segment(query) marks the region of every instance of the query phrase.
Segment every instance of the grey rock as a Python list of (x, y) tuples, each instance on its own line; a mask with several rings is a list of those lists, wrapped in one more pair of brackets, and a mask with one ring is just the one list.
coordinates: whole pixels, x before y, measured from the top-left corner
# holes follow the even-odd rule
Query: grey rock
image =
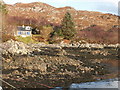
[[(29, 48), (31, 48), (26, 44), (25, 44), (22, 42), (15, 41), (11, 39), (12, 40), (6, 41), (8, 42), (3, 43), (1, 49), (2, 47), (2, 54), (8, 54), (9, 53), (13, 55), (16, 55), (21, 54), (19, 55), (29, 54), (31, 52)], [(0, 44), (0, 46), (1, 46), (1, 45)]]

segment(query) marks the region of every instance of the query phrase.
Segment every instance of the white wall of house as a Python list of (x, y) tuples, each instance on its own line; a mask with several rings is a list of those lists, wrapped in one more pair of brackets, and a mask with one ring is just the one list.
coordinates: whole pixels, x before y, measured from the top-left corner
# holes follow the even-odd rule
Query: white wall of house
[(32, 32), (30, 31), (17, 31), (17, 36), (28, 37), (26, 36), (31, 36), (32, 34)]

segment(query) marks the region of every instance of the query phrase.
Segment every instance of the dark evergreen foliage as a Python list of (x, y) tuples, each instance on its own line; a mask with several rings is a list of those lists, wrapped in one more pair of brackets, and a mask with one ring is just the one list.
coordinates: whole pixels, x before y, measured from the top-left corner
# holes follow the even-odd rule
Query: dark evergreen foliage
[(64, 36), (65, 39), (72, 39), (74, 36), (76, 32), (74, 23), (70, 13), (68, 11), (65, 15), (65, 17), (63, 19), (61, 29), (60, 30), (62, 31), (58, 31)]

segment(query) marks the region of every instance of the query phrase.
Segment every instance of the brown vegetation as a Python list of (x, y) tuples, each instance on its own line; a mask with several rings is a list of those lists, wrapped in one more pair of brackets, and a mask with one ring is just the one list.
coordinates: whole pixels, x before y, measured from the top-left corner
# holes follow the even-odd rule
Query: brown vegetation
[(107, 31), (103, 30), (105, 29), (99, 26), (91, 26), (93, 27), (89, 27), (85, 29), (78, 32), (78, 36), (81, 38), (87, 39), (91, 42), (102, 43), (118, 43), (118, 28), (113, 28)]
[[(4, 32), (6, 31), (8, 34), (12, 34), (12, 35), (14, 34), (10, 32), (12, 31), (13, 33), (16, 29), (15, 28), (16, 26), (24, 24), (25, 25), (30, 25), (34, 27), (38, 27), (39, 29), (39, 26), (45, 25), (60, 26), (65, 13), (68, 11), (72, 14), (71, 15), (74, 19), (75, 25), (75, 29), (78, 30), (78, 34), (77, 34), (79, 38), (87, 39), (92, 42), (101, 42), (105, 43), (106, 42), (113, 43), (117, 43), (118, 41), (117, 36), (118, 38), (118, 31), (116, 27), (113, 26), (118, 26), (118, 16), (110, 14), (104, 14), (99, 12), (83, 11), (78, 11), (71, 7), (56, 8), (46, 4), (44, 3), (36, 2), (34, 3), (29, 3), (27, 4), (19, 3), (12, 5), (5, 5), (7, 6), (8, 14), (6, 17), (6, 21), (8, 21), (4, 24), (6, 25)], [(98, 25), (95, 27), (91, 27), (91, 25)], [(79, 31), (81, 30), (85, 30), (85, 31)], [(46, 31), (44, 31), (44, 36)], [(90, 29), (90, 31), (88, 30), (85, 29)], [(43, 38), (47, 38), (49, 37), (45, 37)]]
[(11, 39), (14, 40), (16, 40), (15, 37), (7, 34), (2, 34), (2, 42), (5, 42)]

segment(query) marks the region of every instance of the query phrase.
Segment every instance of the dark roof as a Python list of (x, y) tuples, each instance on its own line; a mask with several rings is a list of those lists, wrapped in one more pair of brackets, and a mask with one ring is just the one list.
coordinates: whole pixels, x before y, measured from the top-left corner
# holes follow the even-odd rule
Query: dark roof
[[(23, 26), (25, 27), (21, 26), (19, 26), (17, 27), (18, 31), (31, 31), (32, 29), (32, 27), (28, 26)], [(29, 27), (29, 28), (28, 29), (28, 27)]]

